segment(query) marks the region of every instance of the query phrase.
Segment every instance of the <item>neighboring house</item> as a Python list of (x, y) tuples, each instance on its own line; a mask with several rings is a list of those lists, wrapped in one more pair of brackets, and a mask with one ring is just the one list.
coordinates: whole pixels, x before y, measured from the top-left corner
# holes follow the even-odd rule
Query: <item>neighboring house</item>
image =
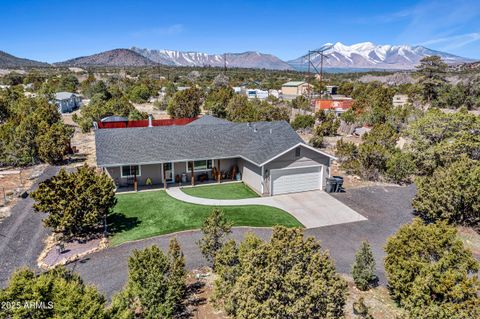
[(258, 99), (265, 99), (268, 97), (269, 93), (268, 91), (257, 89), (246, 89), (246, 94), (249, 99), (257, 98)]
[(338, 87), (336, 86), (331, 85), (327, 85), (326, 88), (326, 92), (331, 95), (336, 95), (337, 93)]
[(303, 95), (309, 92), (313, 87), (313, 86), (303, 81), (291, 81), (283, 84), (281, 89), (282, 95), (286, 95), (295, 96)]
[(404, 94), (395, 94), (392, 99), (392, 102), (394, 106), (402, 106), (408, 104), (408, 95)]
[(60, 113), (66, 113), (71, 112), (80, 107), (81, 105), (81, 97), (78, 95), (74, 93), (68, 92), (57, 92), (54, 97), (55, 101), (55, 103), (57, 106)]
[(234, 123), (211, 116), (204, 116), (186, 125), (109, 129), (96, 129), (95, 136), (97, 165), (105, 170), (112, 178), (118, 186), (132, 185), (135, 178), (140, 186), (151, 183), (159, 185), (186, 183), (192, 183), (191, 177), (194, 176), (193, 184), (201, 180), (233, 179), (241, 180), (258, 193), (264, 196), (321, 189), (325, 186), (326, 178), (330, 176), (330, 167), (333, 156), (318, 150), (304, 143), (286, 121), (244, 123)]
[(319, 99), (315, 100), (315, 112), (318, 112), (320, 110), (334, 110), (338, 114), (345, 112), (353, 106), (354, 101), (352, 98), (341, 95), (331, 95), (329, 99)]

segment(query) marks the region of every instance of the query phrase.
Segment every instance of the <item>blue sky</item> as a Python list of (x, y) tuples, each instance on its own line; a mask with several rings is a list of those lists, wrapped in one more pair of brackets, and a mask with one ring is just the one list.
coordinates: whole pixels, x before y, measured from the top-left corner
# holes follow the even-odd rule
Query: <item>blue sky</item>
[(379, 44), (422, 44), (428, 47), (472, 58), (480, 58), (480, 0), (420, 1), (352, 1), (280, 1), (191, 1), (187, 0), (165, 1), (127, 0), (69, 1), (44, 1), (0, 0), (0, 50), (22, 57), (43, 61), (54, 62), (111, 49), (134, 46), (150, 48), (197, 51), (212, 53), (254, 51), (274, 54), (286, 60), (295, 58), (327, 42), (340, 42), (347, 44), (369, 41)]

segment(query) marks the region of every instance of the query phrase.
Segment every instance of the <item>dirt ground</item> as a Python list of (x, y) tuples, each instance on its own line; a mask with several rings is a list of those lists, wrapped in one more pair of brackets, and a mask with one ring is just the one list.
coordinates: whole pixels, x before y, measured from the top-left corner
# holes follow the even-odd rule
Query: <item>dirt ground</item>
[[(190, 272), (187, 281), (190, 287), (189, 292), (189, 297), (187, 303), (187, 309), (191, 314), (191, 318), (206, 319), (226, 319), (229, 317), (221, 310), (215, 309), (210, 299), (213, 289), (214, 276), (209, 268), (204, 268)], [(378, 287), (365, 292), (360, 291), (355, 288), (352, 277), (344, 276), (348, 283), (348, 297), (345, 309), (345, 313), (346, 319), (354, 319), (359, 317), (353, 314), (353, 303), (363, 296), (366, 305), (370, 308), (370, 313), (376, 319), (395, 319), (403, 313), (402, 309), (398, 308), (390, 298), (388, 290), (384, 287)]]
[(478, 233), (473, 229), (472, 228), (459, 226), (458, 228), (457, 226), (458, 234), (458, 235), (463, 242), (466, 247), (471, 250), (476, 258), (480, 260), (480, 234)]
[(75, 130), (71, 143), (72, 148), (75, 148), (79, 151), (73, 156), (74, 162), (73, 160), (72, 166), (76, 166), (81, 165), (85, 162), (90, 166), (95, 166), (96, 161), (95, 156), (95, 142), (93, 130), (88, 133), (83, 133), (76, 123), (72, 119), (72, 115), (77, 113), (78, 115), (79, 110), (74, 111), (76, 112), (62, 114), (63, 120), (65, 124), (74, 126)]
[(169, 119), (170, 117), (167, 113), (166, 111), (163, 111), (156, 108), (153, 104), (154, 103), (143, 103), (141, 104), (133, 103), (136, 109), (142, 112), (146, 112), (153, 115), (154, 119)]
[(40, 176), (47, 166), (46, 164), (42, 164), (23, 168), (9, 168), (9, 167), (0, 169), (0, 220), (8, 216), (9, 214), (9, 208), (13, 206), (18, 199), (19, 195), (30, 188), (37, 178)]

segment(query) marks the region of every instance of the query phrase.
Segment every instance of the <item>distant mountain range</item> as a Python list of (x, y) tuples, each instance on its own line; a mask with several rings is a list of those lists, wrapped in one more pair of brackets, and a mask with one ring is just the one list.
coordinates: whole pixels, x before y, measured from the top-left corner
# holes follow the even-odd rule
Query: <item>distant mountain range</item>
[(11, 68), (33, 67), (45, 67), (50, 65), (47, 63), (26, 59), (16, 57), (3, 51), (0, 51), (0, 68), (10, 69)]
[(291, 66), (274, 55), (251, 51), (240, 53), (210, 54), (198, 52), (188, 52), (169, 50), (155, 50), (132, 47), (131, 50), (136, 52), (155, 62), (161, 64), (179, 66), (202, 66), (223, 67), (226, 59), (226, 63), (227, 67), (251, 68), (260, 68), (283, 70), (292, 70)]
[[(53, 63), (53, 66), (70, 66), (83, 67), (100, 66), (123, 67), (140, 67), (160, 65), (181, 66), (202, 66), (223, 67), (225, 58), (227, 67), (249, 68), (283, 70), (306, 70), (308, 66), (308, 54), (289, 61), (283, 61), (274, 55), (251, 51), (240, 53), (210, 54), (198, 52), (187, 52), (181, 51), (148, 49), (133, 47), (129, 49), (116, 49), (98, 53), (93, 55), (76, 58), (61, 62)], [(413, 69), (423, 57), (431, 55), (439, 55), (447, 64), (456, 65), (474, 62), (474, 60), (439, 51), (432, 50), (422, 46), (396, 45), (376, 45), (370, 42), (359, 43), (349, 46), (338, 42), (334, 44), (327, 43), (321, 47), (324, 55), (324, 68), (329, 69), (358, 70), (373, 69), (395, 69), (404, 70)], [(40, 67), (49, 66), (49, 64), (15, 57), (4, 52), (0, 51), (0, 68)], [(310, 53), (310, 59), (314, 65), (319, 65), (321, 57), (319, 53)]]
[[(324, 58), (323, 65), (326, 68), (353, 68), (376, 69), (413, 69), (424, 56), (439, 55), (447, 64), (456, 64), (472, 62), (476, 60), (470, 59), (439, 51), (432, 50), (422, 46), (396, 45), (376, 45), (370, 42), (364, 42), (348, 46), (338, 42), (334, 44), (328, 43), (322, 46), (319, 50), (323, 51)], [(305, 70), (308, 66), (308, 53), (298, 58), (287, 62), (297, 70)], [(314, 65), (319, 65), (321, 58), (320, 53), (311, 53), (310, 59)]]
[(65, 66), (86, 67), (99, 66), (120, 67), (124, 66), (141, 67), (159, 65), (153, 61), (134, 51), (127, 49), (115, 49), (113, 50), (107, 51), (92, 55), (88, 56), (80, 57), (61, 62), (54, 63), (55, 66)]

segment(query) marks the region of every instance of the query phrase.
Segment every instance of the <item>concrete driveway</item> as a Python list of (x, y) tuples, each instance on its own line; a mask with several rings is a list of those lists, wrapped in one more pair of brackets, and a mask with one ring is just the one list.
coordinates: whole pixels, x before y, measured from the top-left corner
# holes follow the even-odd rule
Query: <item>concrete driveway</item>
[(208, 199), (191, 196), (187, 194), (177, 187), (167, 189), (167, 193), (171, 196), (182, 201), (196, 204), (214, 206), (262, 205), (274, 207), (281, 209), (289, 213), (293, 216), (307, 228), (313, 228), (367, 220), (366, 218), (338, 200), (323, 191), (313, 191), (272, 196), (270, 197), (263, 197), (233, 200), (224, 200)]
[[(396, 232), (400, 226), (411, 221), (412, 217), (410, 204), (415, 192), (415, 186), (405, 187), (368, 187), (349, 190), (345, 193), (334, 193), (335, 198), (369, 218), (367, 221), (341, 224), (305, 230), (305, 236), (312, 236), (321, 242), (322, 248), (329, 251), (334, 260), (337, 271), (349, 275), (355, 257), (355, 253), (363, 240), (368, 240), (371, 245), (376, 262), (376, 272), (382, 285), (386, 284), (383, 260), (385, 256), (384, 247), (387, 238)], [(201, 253), (196, 242), (203, 236), (199, 230), (193, 230), (150, 238), (143, 240), (128, 242), (116, 247), (111, 247), (89, 255), (67, 266), (81, 275), (86, 283), (93, 284), (110, 298), (124, 286), (128, 276), (128, 258), (134, 250), (157, 245), (165, 251), (168, 249), (170, 239), (176, 237), (180, 244), (186, 259), (186, 269), (197, 269), (208, 264)], [(243, 240), (245, 234), (249, 232), (254, 233), (265, 241), (271, 237), (271, 229), (263, 228), (233, 228), (230, 237), (238, 242)]]

